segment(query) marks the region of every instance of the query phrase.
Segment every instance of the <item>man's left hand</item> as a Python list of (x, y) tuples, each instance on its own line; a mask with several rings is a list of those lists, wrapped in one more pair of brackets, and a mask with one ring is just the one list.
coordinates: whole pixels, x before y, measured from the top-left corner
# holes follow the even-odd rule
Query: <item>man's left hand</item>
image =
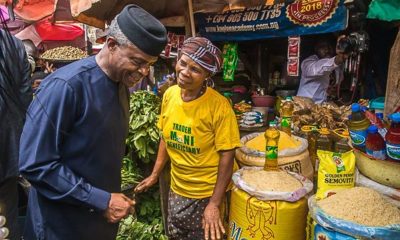
[(215, 204), (209, 203), (205, 209), (203, 216), (202, 223), (204, 231), (205, 239), (206, 240), (212, 239), (210, 240), (222, 239), (223, 234), (225, 234), (225, 230), (221, 219), (220, 214), (219, 208)]

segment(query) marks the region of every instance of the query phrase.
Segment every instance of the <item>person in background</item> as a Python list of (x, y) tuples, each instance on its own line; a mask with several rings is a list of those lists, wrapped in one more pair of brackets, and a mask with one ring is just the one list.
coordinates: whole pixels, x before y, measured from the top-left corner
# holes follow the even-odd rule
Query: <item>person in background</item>
[(152, 82), (149, 78), (149, 76), (147, 76), (144, 78), (133, 86), (134, 87), (129, 88), (129, 91), (131, 94), (137, 91), (141, 90), (152, 91), (153, 87), (154, 89), (154, 84)]
[(49, 74), (53, 73), (56, 69), (52, 64), (46, 61), (43, 61), (42, 64), (44, 66), (40, 66), (41, 69), (43, 68), (44, 70), (38, 70), (32, 73), (31, 78), (32, 87), (33, 91), (36, 91), (40, 85), (44, 78), (46, 78)]
[(176, 81), (175, 74), (173, 73), (171, 74), (170, 74), (163, 76), (164, 80), (161, 84), (160, 82), (157, 89), (158, 93), (158, 95), (162, 97), (166, 90), (170, 87), (174, 85), (176, 85)]
[[(341, 66), (349, 56), (349, 54), (345, 53), (336, 46), (336, 54), (337, 55), (333, 56), (333, 51), (330, 43), (325, 40), (321, 40), (316, 44), (315, 49), (315, 54), (307, 58), (302, 62), (301, 67), (301, 78), (297, 96), (308, 97), (313, 99), (315, 103), (321, 103), (327, 100), (327, 91), (329, 87), (330, 78), (330, 74), (334, 71), (339, 71)], [(337, 41), (338, 41), (345, 36), (340, 36)]]
[(167, 36), (165, 27), (155, 18), (138, 6), (130, 4), (126, 6), (118, 16), (112, 21), (105, 45), (97, 55), (80, 60), (58, 69), (43, 80), (36, 92), (36, 96), (28, 110), (29, 117), (23, 129), (20, 146), (20, 172), (32, 185), (29, 194), (27, 214), (24, 233), (24, 239), (49, 239), (53, 240), (90, 239), (115, 240), (118, 228), (118, 222), (129, 213), (135, 202), (121, 193), (121, 169), (122, 159), (125, 153), (125, 140), (127, 136), (129, 116), (129, 94), (128, 89), (148, 74), (150, 65), (154, 63), (166, 44)]
[(161, 113), (158, 125), (162, 133), (156, 162), (151, 175), (138, 184), (134, 191), (138, 193), (145, 191), (156, 183), (166, 163), (171, 160), (171, 190), (169, 195), (168, 216), (168, 228), (172, 239), (176, 240), (189, 239), (193, 240), (214, 239), (222, 239), (225, 232), (221, 212), (234, 168), (234, 151), (240, 144), (239, 134), (236, 117), (227, 99), (211, 88), (207, 86), (207, 80), (220, 70), (222, 60), (220, 50), (207, 39), (199, 37), (193, 37), (185, 41), (175, 68), (176, 72), (177, 84), (168, 88), (163, 96)]
[(33, 91), (36, 91), (38, 88), (40, 84), (43, 80), (45, 78), (50, 74), (47, 74), (47, 73), (40, 71), (36, 71), (38, 72), (34, 72), (31, 77), (32, 87)]
[[(31, 68), (22, 42), (13, 36), (9, 32), (1, 11), (0, 12), (0, 24), (3, 26), (0, 30), (0, 215), (6, 216), (7, 220), (5, 227), (9, 228), (10, 234), (8, 238), (12, 240), (20, 238), (18, 223), (18, 175), (19, 177), (18, 164), (19, 142), (25, 118), (26, 111), (32, 98), (32, 91), (30, 81)], [(0, 5), (7, 3), (0, 1)]]
[(28, 60), (31, 66), (31, 71), (32, 73), (35, 72), (36, 68), (36, 62), (39, 56), (39, 52), (35, 45), (34, 44), (30, 39), (26, 39), (22, 41), (24, 45), (25, 49), (26, 52), (28, 56)]
[(32, 41), (28, 39), (26, 39), (22, 41), (24, 45), (26, 53), (27, 53), (29, 62), (31, 67), (31, 77), (32, 87), (33, 91), (36, 91), (42, 81), (46, 76), (55, 71), (55, 69), (52, 64), (39, 58), (39, 52), (38, 50)]

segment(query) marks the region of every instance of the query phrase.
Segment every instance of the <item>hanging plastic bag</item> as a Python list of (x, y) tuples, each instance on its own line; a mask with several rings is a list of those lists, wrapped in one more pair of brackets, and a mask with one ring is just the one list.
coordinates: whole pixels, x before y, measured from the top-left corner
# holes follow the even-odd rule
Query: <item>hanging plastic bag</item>
[(83, 35), (84, 31), (82, 28), (74, 24), (53, 24), (47, 20), (43, 20), (35, 24), (35, 28), (42, 40), (43, 41), (71, 41), (82, 35)]
[(224, 58), (223, 65), (223, 77), (224, 81), (233, 81), (234, 79), (235, 72), (237, 67), (238, 57), (238, 51), (237, 53), (238, 44), (236, 43), (227, 43), (224, 45), (223, 52), (223, 60)]

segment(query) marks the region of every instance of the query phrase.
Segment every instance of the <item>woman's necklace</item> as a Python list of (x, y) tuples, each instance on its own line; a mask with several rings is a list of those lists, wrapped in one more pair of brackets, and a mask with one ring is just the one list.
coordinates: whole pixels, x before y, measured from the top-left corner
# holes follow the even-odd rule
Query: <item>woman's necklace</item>
[(192, 101), (202, 96), (205, 92), (207, 88), (207, 86), (206, 85), (202, 85), (201, 89), (200, 90), (196, 96), (194, 97), (189, 97), (191, 96), (187, 97), (183, 96), (183, 93), (181, 96), (183, 101), (186, 102)]
[(196, 97), (195, 99), (196, 99), (203, 95), (205, 92), (207, 88), (207, 86), (206, 85), (202, 85), (202, 87), (200, 91)]

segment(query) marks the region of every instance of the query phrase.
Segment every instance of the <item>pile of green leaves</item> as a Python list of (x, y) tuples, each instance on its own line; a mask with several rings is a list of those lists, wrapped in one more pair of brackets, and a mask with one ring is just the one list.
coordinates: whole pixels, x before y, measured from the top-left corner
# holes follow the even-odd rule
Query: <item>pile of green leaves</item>
[(147, 91), (137, 91), (131, 95), (130, 102), (130, 111), (129, 130), (128, 137), (126, 141), (127, 147), (132, 151), (137, 154), (139, 159), (140, 159), (145, 163), (149, 163), (156, 153), (156, 150), (158, 146), (160, 135), (157, 125), (160, 110), (161, 100), (159, 97)]
[(168, 237), (162, 234), (163, 230), (163, 226), (160, 219), (156, 219), (149, 224), (138, 221), (133, 215), (130, 215), (120, 222), (118, 233), (116, 240), (168, 240)]
[(140, 172), (139, 168), (137, 166), (130, 156), (125, 156), (122, 161), (121, 178), (121, 189), (125, 190), (126, 189), (131, 188), (138, 183), (141, 178), (142, 178)]
[[(129, 155), (124, 157), (121, 172), (122, 181), (121, 188), (130, 190), (130, 192), (139, 181), (143, 179), (141, 176), (147, 175), (148, 170), (152, 168), (155, 158), (159, 142), (160, 133), (157, 127), (158, 117), (160, 111), (161, 99), (157, 96), (147, 91), (137, 91), (131, 95), (130, 102), (130, 116), (128, 137), (126, 143)], [(136, 195), (136, 203), (135, 207), (136, 215), (130, 215), (120, 222), (119, 228), (116, 240), (167, 240), (168, 238), (164, 234), (160, 202), (160, 193), (159, 193), (158, 185), (151, 188), (146, 192)]]
[(144, 194), (140, 194), (136, 196), (137, 205), (136, 210), (136, 214), (139, 221), (147, 223), (151, 223), (154, 219), (158, 219), (158, 217), (161, 221), (161, 217), (162, 213), (161, 212), (160, 197), (158, 185), (156, 186), (151, 188)]

